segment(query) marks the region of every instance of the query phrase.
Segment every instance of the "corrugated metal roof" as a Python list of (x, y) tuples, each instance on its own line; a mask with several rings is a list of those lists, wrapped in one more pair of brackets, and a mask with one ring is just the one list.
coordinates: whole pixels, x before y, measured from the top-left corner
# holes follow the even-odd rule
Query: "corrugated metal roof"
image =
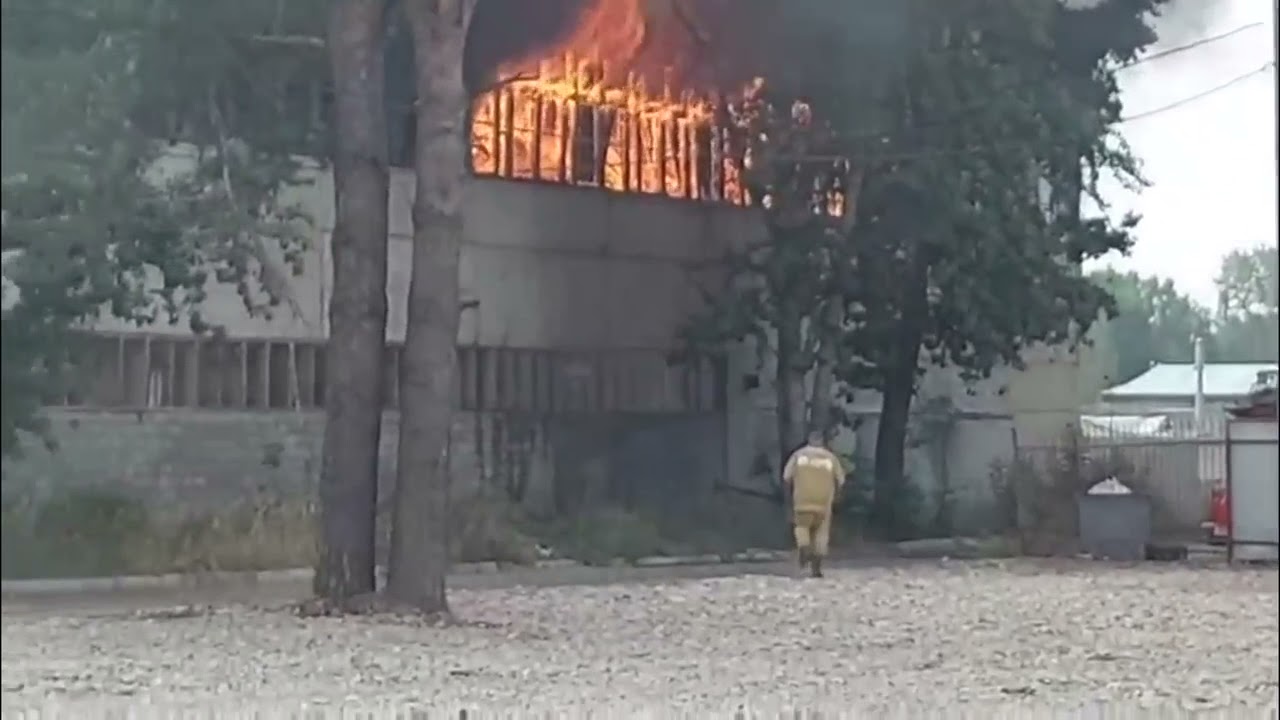
[[(1193, 397), (1196, 389), (1196, 371), (1193, 363), (1157, 363), (1141, 375), (1127, 382), (1103, 391), (1102, 396), (1104, 400), (1145, 397), (1155, 398), (1174, 397)], [(1245, 397), (1257, 381), (1259, 373), (1269, 371), (1276, 372), (1276, 363), (1206, 363), (1204, 370), (1204, 394), (1211, 397)]]

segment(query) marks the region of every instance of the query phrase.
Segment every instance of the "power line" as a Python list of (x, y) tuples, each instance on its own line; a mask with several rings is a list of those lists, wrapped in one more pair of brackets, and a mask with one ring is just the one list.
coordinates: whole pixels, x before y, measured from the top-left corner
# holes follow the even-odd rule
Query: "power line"
[(1123, 118), (1119, 123), (1127, 123), (1157, 115), (1170, 111), (1220, 92), (1254, 76), (1265, 72), (1276, 65), (1275, 61), (1269, 61), (1258, 68), (1243, 74), (1234, 77), (1218, 85), (1201, 92), (1180, 99), (1169, 104)]
[(1144, 56), (1118, 66), (1117, 70), (1129, 69), (1146, 63), (1175, 55), (1229, 38), (1247, 30), (1265, 27), (1263, 23), (1257, 22), (1241, 26), (1221, 34), (1203, 38), (1178, 46)]
[[(1116, 72), (1139, 67), (1148, 63), (1179, 54), (1227, 39), (1248, 30), (1263, 27), (1262, 23), (1257, 22), (1237, 27), (1221, 34), (1200, 38), (1196, 40), (1124, 63), (1115, 67)], [(956, 110), (946, 119), (914, 127), (914, 131), (928, 131), (946, 127), (965, 118), (969, 114), (988, 108), (991, 102), (983, 100)], [(991, 89), (992, 93), (1012, 92), (1052, 82), (1054, 78), (1045, 78), (1034, 81), (1022, 81)], [(852, 140), (871, 139), (891, 134), (893, 130), (880, 130), (861, 133), (847, 137)]]

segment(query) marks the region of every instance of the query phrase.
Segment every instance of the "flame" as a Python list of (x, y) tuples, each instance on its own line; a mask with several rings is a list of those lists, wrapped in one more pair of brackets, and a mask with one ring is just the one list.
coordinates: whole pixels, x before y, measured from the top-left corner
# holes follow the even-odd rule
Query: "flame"
[(498, 85), (478, 95), (472, 105), (473, 166), (477, 173), (512, 178), (597, 186), (616, 191), (650, 193), (676, 197), (750, 203), (742, 184), (742, 162), (722, 100), (675, 89), (675, 67), (666, 64), (657, 83), (644, 58), (666, 49), (655, 29), (670, 21), (670, 0), (596, 0), (580, 16), (570, 32), (551, 49), (502, 64)]

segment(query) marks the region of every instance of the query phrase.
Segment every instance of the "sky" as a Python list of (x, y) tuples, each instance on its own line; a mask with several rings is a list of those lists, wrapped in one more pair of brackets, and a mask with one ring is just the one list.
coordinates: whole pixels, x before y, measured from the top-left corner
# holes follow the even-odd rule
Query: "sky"
[[(1273, 66), (1223, 90), (1168, 111), (1126, 123), (1123, 129), (1151, 185), (1135, 194), (1112, 182), (1103, 191), (1115, 215), (1132, 209), (1144, 217), (1137, 230), (1137, 244), (1128, 257), (1107, 257), (1102, 263), (1118, 268), (1171, 278), (1179, 289), (1210, 308), (1217, 304), (1213, 281), (1221, 257), (1233, 250), (1277, 243), (1277, 192), (1275, 94), (1276, 72)], [(1231, 31), (1256, 22), (1262, 25), (1224, 39), (1123, 70), (1121, 88), (1126, 115), (1140, 114), (1183, 100), (1262, 67), (1274, 58), (1272, 0), (1176, 0), (1155, 25), (1162, 37), (1155, 52)]]

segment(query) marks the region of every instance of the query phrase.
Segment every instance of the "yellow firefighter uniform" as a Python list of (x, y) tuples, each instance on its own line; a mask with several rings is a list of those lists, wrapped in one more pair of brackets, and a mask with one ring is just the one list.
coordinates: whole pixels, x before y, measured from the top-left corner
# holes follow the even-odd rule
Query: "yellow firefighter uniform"
[(846, 479), (840, 458), (821, 445), (810, 443), (793, 453), (784, 467), (783, 479), (791, 490), (795, 542), (803, 563), (807, 559), (812, 562), (815, 576), (820, 574), (820, 561), (828, 552), (832, 506), (838, 491)]

